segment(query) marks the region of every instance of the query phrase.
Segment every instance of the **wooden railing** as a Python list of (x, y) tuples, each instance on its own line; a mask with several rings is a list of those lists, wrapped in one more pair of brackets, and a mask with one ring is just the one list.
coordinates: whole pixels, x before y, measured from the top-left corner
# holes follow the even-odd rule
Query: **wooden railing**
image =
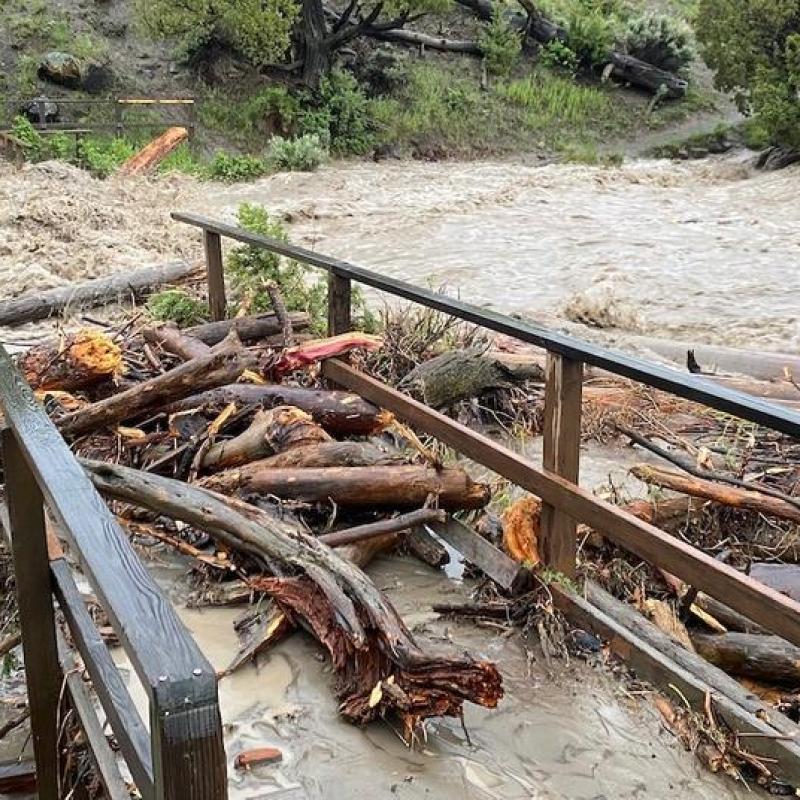
[[(7, 508), (3, 509), (2, 524), (12, 543), (39, 796), (42, 800), (57, 800), (68, 794), (59, 784), (63, 732), (61, 699), (66, 689), (78, 717), (107, 795), (115, 800), (130, 796), (93, 704), (55, 620), (54, 595), (73, 643), (83, 660), (98, 699), (136, 786), (144, 800), (220, 800), (227, 796), (226, 766), (215, 672), (177, 616), (171, 604), (140, 561), (114, 517), (100, 497), (4, 348), (0, 345), (0, 400), (5, 426), (1, 432)], [(77, 587), (54, 532), (63, 536), (110, 620), (149, 698), (149, 733)]]
[(614, 352), (547, 329), (327, 256), (193, 214), (173, 213), (173, 219), (202, 229), (207, 257), (211, 312), (216, 320), (225, 315), (225, 286), (221, 242), (222, 236), (328, 271), (330, 334), (346, 332), (351, 326), (351, 285), (355, 281), (547, 350), (545, 401), (544, 461), (542, 468), (507, 448), (337, 360), (324, 363), (323, 374), (332, 381), (381, 406), (542, 499), (544, 510), (540, 535), (547, 566), (569, 576), (574, 573), (576, 561), (576, 524), (587, 523), (613, 542), (723, 602), (773, 632), (800, 646), (800, 604), (678, 539), (600, 499), (578, 485), (582, 379), (583, 365), (587, 364), (800, 439), (800, 415), (794, 411), (718, 385), (699, 376), (681, 372), (625, 354)]

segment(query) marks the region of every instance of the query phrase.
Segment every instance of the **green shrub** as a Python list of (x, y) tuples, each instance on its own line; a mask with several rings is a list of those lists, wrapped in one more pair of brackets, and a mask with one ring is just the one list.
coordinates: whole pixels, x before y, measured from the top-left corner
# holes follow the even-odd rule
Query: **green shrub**
[(22, 116), (16, 116), (13, 121), (11, 133), (22, 145), (24, 155), (27, 160), (36, 161), (41, 159), (46, 150), (46, 144), (44, 138), (39, 133), (28, 119)]
[(79, 141), (78, 146), (79, 161), (82, 166), (97, 177), (107, 177), (118, 169), (121, 165), (135, 154), (137, 149), (131, 142), (121, 138), (104, 139), (100, 138), (87, 138)]
[(263, 160), (255, 156), (230, 154), (223, 151), (217, 151), (207, 168), (206, 173), (208, 177), (227, 182), (234, 182), (252, 180), (262, 176), (267, 172), (267, 167)]
[(174, 172), (179, 172), (184, 174), (202, 176), (205, 171), (204, 167), (192, 151), (188, 143), (183, 143), (169, 154), (159, 165), (159, 172), (165, 173)]
[(572, 74), (576, 73), (578, 66), (578, 56), (568, 45), (556, 38), (542, 47), (539, 52), (539, 61), (546, 67), (550, 69), (560, 69)]
[(304, 136), (293, 139), (285, 139), (279, 136), (274, 137), (270, 143), (266, 158), (271, 167), (277, 170), (300, 171), (313, 171), (328, 158), (327, 149), (322, 145), (318, 136), (314, 134), (305, 134)]
[(595, 68), (606, 64), (616, 38), (616, 18), (605, 3), (594, 0), (575, 0), (568, 11), (566, 19), (567, 43), (576, 55), (581, 66)]
[(478, 40), (485, 59), (487, 70), (492, 74), (500, 76), (508, 76), (518, 62), (522, 46), (521, 36), (511, 28), (503, 12), (502, 4), (496, 4), (490, 22), (482, 30)]
[(172, 321), (183, 327), (199, 324), (209, 319), (209, 312), (207, 306), (181, 290), (166, 290), (150, 297), (146, 305), (149, 312), (155, 319), (162, 321)]
[(691, 41), (691, 31), (688, 25), (673, 16), (649, 12), (629, 20), (622, 38), (622, 44), (627, 53), (641, 60), (667, 71), (678, 72), (685, 69), (694, 58), (694, 51)]

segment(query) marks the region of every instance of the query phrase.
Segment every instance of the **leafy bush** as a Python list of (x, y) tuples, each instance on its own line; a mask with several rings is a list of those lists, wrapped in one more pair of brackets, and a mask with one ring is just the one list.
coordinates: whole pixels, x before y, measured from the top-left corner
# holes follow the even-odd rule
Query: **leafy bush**
[(609, 7), (600, 0), (575, 0), (566, 15), (567, 44), (576, 55), (580, 64), (588, 68), (595, 68), (605, 64), (614, 45), (616, 36), (616, 18), (610, 11)]
[(267, 167), (263, 160), (255, 156), (231, 154), (224, 151), (217, 151), (207, 168), (206, 173), (208, 177), (227, 182), (232, 182), (252, 180), (262, 176), (267, 172)]
[(13, 121), (11, 133), (22, 145), (24, 155), (27, 160), (36, 161), (40, 160), (45, 152), (46, 148), (46, 144), (44, 138), (39, 133), (28, 119), (22, 116), (16, 116)]
[(149, 312), (156, 319), (162, 321), (174, 321), (180, 327), (184, 327), (199, 324), (208, 320), (209, 314), (207, 306), (181, 290), (167, 290), (151, 296), (146, 305)]
[(135, 154), (136, 148), (133, 144), (122, 138), (103, 139), (99, 138), (87, 138), (79, 141), (78, 146), (79, 161), (83, 167), (98, 177), (107, 177), (114, 172), (126, 161)]
[(557, 39), (555, 39), (542, 47), (539, 53), (539, 60), (543, 66), (552, 69), (561, 69), (571, 74), (575, 73), (578, 67), (578, 56), (569, 46)]
[(161, 163), (158, 168), (161, 173), (179, 172), (184, 174), (202, 176), (204, 173), (204, 167), (194, 154), (188, 143), (183, 143), (169, 154)]
[(314, 134), (308, 134), (294, 139), (285, 139), (277, 135), (271, 140), (266, 159), (270, 166), (277, 170), (302, 171), (313, 171), (328, 158), (328, 150), (322, 145), (318, 136)]
[(521, 36), (511, 28), (503, 12), (501, 4), (496, 4), (493, 12), (491, 21), (483, 28), (479, 37), (479, 44), (484, 55), (487, 69), (491, 74), (508, 77), (519, 60), (522, 46)]
[(667, 71), (678, 72), (686, 68), (694, 58), (694, 51), (691, 41), (691, 31), (688, 25), (672, 16), (662, 14), (646, 13), (628, 21), (621, 41), (627, 53), (639, 59)]
[(704, 60), (716, 71), (715, 83), (718, 88), (733, 93), (741, 111), (757, 115), (759, 122), (771, 142), (788, 148), (800, 148), (800, 103), (797, 98), (800, 87), (800, 12), (797, 3), (784, 0), (761, 0), (757, 3), (738, 0), (700, 0), (696, 25), (697, 36), (702, 45)]

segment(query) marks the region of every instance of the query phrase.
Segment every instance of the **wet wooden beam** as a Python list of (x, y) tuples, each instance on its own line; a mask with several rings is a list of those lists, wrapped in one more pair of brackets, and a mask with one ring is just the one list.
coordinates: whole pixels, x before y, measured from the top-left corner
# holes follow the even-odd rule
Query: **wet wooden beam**
[(226, 312), (226, 301), (224, 267), (221, 244), (221, 238), (219, 234), (205, 230), (204, 235), (204, 247), (206, 264), (210, 314), (213, 321), (225, 320)]

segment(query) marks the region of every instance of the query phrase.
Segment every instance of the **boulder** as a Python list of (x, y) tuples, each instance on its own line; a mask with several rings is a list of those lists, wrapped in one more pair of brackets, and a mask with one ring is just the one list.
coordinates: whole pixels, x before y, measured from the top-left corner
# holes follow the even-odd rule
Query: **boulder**
[(57, 122), (59, 118), (59, 109), (58, 104), (44, 96), (40, 96), (25, 104), (21, 110), (27, 119), (33, 124), (52, 123)]
[(114, 75), (109, 65), (91, 62), (82, 70), (81, 88), (90, 94), (103, 94), (112, 88), (114, 81)]
[(57, 51), (51, 51), (44, 55), (38, 69), (38, 78), (69, 88), (79, 88), (82, 78), (80, 60), (68, 53)]

